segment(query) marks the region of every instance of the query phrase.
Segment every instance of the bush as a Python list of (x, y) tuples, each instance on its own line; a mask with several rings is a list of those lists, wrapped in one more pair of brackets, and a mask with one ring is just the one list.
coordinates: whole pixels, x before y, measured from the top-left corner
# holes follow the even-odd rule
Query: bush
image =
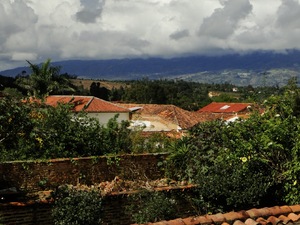
[(262, 207), (277, 204), (298, 204), (300, 200), (300, 194), (298, 190), (300, 183), (299, 157), (300, 153), (300, 136), (299, 89), (294, 87), (293, 89), (287, 88), (282, 96), (272, 96), (265, 101), (265, 111), (263, 115), (254, 114), (246, 120), (229, 123), (218, 121), (199, 124), (190, 130), (190, 134), (187, 138), (179, 140), (175, 144), (170, 146), (171, 155), (169, 161), (170, 174), (176, 178), (187, 180), (198, 185), (199, 189), (199, 199), (203, 199), (212, 210), (233, 210), (255, 207)]
[(92, 190), (77, 190), (73, 187), (69, 187), (65, 185), (58, 188), (54, 194), (55, 202), (54, 207), (52, 210), (52, 215), (55, 225), (91, 225), (100, 224), (101, 218), (101, 213), (102, 199), (99, 192)]
[(111, 119), (106, 126), (102, 126), (95, 118), (90, 118), (85, 112), (74, 114), (71, 110), (70, 105), (64, 104), (60, 104), (56, 107), (50, 107), (42, 103), (37, 103), (21, 102), (20, 100), (9, 98), (0, 99), (0, 111), (3, 112), (0, 116), (0, 149), (1, 151), (0, 160), (4, 161), (13, 160), (43, 159), (48, 158), (82, 157), (87, 156), (95, 156), (113, 153), (127, 153), (131, 151), (130, 131), (128, 128), (128, 122), (122, 122), (120, 125), (117, 121), (117, 116)]
[(163, 220), (168, 220), (176, 217), (176, 205), (177, 203), (175, 199), (167, 196), (165, 192), (149, 191), (143, 191), (143, 192), (129, 196), (131, 202), (133, 202), (131, 206), (126, 209), (134, 222), (139, 224), (149, 222), (155, 222)]

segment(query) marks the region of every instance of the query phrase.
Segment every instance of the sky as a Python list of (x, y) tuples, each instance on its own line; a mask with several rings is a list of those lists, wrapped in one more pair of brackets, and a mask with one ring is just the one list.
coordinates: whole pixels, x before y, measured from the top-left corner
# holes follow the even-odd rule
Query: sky
[(6, 69), (27, 65), (26, 59), (33, 63), (42, 62), (49, 58), (52, 62), (73, 59), (107, 59), (160, 57), (167, 58), (195, 55), (215, 55), (236, 52), (243, 54), (257, 50), (271, 50), (283, 52), (287, 49), (300, 49), (300, 0), (49, 0), (45, 1), (37, 0), (0, 0), (0, 71)]

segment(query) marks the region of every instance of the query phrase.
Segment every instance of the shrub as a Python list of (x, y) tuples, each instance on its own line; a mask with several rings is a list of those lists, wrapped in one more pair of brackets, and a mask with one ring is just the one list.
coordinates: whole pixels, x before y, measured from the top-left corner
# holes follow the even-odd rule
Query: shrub
[(127, 209), (132, 218), (134, 222), (139, 224), (149, 222), (154, 222), (171, 219), (176, 217), (176, 205), (177, 203), (175, 199), (167, 196), (165, 192), (151, 191), (142, 191), (142, 192), (129, 196), (130, 200), (134, 203)]
[(300, 152), (300, 134), (299, 89), (288, 89), (280, 96), (272, 96), (265, 101), (265, 111), (263, 115), (254, 114), (246, 120), (229, 123), (218, 121), (199, 124), (190, 130), (190, 134), (187, 138), (179, 140), (171, 148), (172, 153), (169, 159), (169, 168), (173, 169), (169, 174), (181, 179), (189, 180), (199, 186), (199, 199), (203, 199), (212, 209), (230, 210), (278, 204), (295, 204), (300, 202), (300, 194), (298, 190), (300, 182), (299, 158)]
[(102, 199), (99, 192), (92, 190), (77, 190), (73, 187), (69, 187), (65, 185), (58, 188), (54, 194), (55, 202), (54, 207), (52, 210), (52, 215), (55, 225), (91, 225), (100, 224), (101, 218), (101, 213)]

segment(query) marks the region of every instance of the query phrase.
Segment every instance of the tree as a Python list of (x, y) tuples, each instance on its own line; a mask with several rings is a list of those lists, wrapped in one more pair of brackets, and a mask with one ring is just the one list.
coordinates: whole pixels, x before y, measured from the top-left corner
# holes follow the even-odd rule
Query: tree
[(19, 85), (27, 90), (28, 95), (36, 98), (43, 99), (50, 94), (64, 90), (75, 91), (71, 87), (68, 79), (64, 76), (60, 76), (60, 66), (50, 66), (50, 59), (48, 59), (40, 66), (31, 63), (31, 62), (27, 61), (31, 70), (31, 74), (27, 77), (20, 77), (16, 80)]
[(261, 207), (278, 204), (298, 204), (300, 200), (300, 142), (299, 99), (299, 90), (293, 82), (285, 88), (285, 92), (281, 95), (274, 95), (265, 100), (264, 106), (265, 110), (263, 115), (255, 114), (246, 120), (241, 120), (230, 124), (220, 121), (216, 121), (199, 124), (191, 129), (188, 137), (177, 142), (174, 146), (170, 164), (175, 171), (171, 173), (182, 179), (188, 180), (198, 185), (199, 191), (199, 199), (203, 199), (211, 210), (236, 210), (244, 208)]

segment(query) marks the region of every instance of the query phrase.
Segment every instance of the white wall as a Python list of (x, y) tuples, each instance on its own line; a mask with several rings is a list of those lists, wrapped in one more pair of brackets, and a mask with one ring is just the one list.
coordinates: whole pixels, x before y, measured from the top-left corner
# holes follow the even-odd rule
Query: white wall
[(97, 118), (99, 120), (100, 124), (104, 125), (108, 124), (106, 123), (117, 114), (119, 114), (119, 115), (117, 120), (120, 124), (122, 120), (129, 121), (129, 112), (125, 112), (127, 113), (88, 113), (88, 116), (91, 117)]

